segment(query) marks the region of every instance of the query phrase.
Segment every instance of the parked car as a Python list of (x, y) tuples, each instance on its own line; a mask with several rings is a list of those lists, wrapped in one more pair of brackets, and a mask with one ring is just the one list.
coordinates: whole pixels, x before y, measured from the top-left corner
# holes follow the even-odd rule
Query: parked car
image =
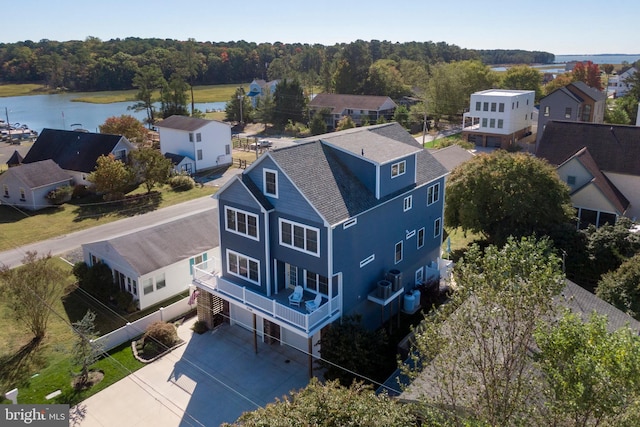
[(261, 139), (251, 144), (250, 143), (250, 147), (253, 149), (260, 148), (268, 148), (273, 146), (271, 145), (273, 145), (271, 141), (265, 139)]

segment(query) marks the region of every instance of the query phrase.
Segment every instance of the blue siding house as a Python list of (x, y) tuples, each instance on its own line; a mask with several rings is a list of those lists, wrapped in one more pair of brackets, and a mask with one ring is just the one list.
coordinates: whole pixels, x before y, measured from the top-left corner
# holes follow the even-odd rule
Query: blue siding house
[[(242, 173), (224, 185), (216, 195), (219, 202), (220, 257), (195, 266), (193, 284), (199, 288), (198, 317), (213, 326), (218, 321), (228, 321), (254, 330), (265, 341), (283, 342), (310, 352), (316, 351), (321, 329), (345, 315), (360, 314), (368, 327), (379, 327), (387, 315), (399, 309), (399, 302), (405, 291), (437, 274), (442, 236), (445, 177), (448, 171), (397, 123), (393, 123), (346, 130), (300, 140), (293, 146), (267, 152)], [(302, 302), (289, 301), (289, 297), (298, 285), (303, 289)], [(305, 301), (319, 302), (318, 307), (306, 307)]]

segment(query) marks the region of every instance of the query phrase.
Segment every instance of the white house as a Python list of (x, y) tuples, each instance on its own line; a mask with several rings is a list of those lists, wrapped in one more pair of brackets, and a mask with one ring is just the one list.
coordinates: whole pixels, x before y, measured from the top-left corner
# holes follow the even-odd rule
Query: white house
[(231, 142), (231, 128), (228, 124), (218, 121), (174, 115), (159, 122), (156, 126), (159, 130), (160, 148), (163, 155), (167, 154), (187, 157), (189, 159), (182, 162), (180, 167), (186, 172), (192, 173), (232, 163)]
[(625, 95), (631, 88), (631, 84), (628, 79), (633, 76), (637, 71), (633, 66), (624, 72), (618, 75), (613, 75), (609, 76), (608, 82), (607, 93), (615, 98), (621, 97)]
[(520, 140), (532, 134), (532, 127), (535, 122), (534, 115), (535, 92), (530, 90), (510, 90), (491, 89), (473, 93), (471, 97), (469, 111), (463, 114), (463, 139), (484, 147), (497, 147), (506, 148)]
[(120, 290), (131, 293), (138, 304), (140, 309), (144, 309), (188, 290), (192, 279), (192, 266), (213, 259), (213, 251), (219, 245), (217, 211), (208, 210), (126, 235), (107, 240), (90, 243), (82, 245), (84, 263), (91, 266), (98, 262), (104, 263), (110, 267)]
[(71, 175), (63, 170), (51, 159), (30, 163), (12, 167), (0, 175), (0, 204), (5, 204), (20, 207), (29, 210), (36, 210), (51, 206), (53, 204), (47, 197), (48, 193), (57, 188), (71, 185), (72, 179)]

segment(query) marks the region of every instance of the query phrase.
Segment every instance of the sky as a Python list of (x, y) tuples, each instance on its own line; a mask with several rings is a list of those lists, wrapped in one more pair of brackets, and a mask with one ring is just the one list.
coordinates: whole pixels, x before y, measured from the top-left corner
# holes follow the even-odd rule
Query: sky
[(37, 41), (44, 39), (60, 41), (83, 40), (90, 36), (104, 40), (132, 37), (221, 42), (231, 41), (301, 43), (330, 45), (358, 40), (384, 40), (394, 42), (444, 42), (471, 49), (516, 49), (546, 51), (557, 55), (576, 54), (582, 55), (607, 53), (640, 54), (638, 18), (640, 7), (636, 0), (618, 0), (608, 9), (605, 3), (589, 0), (540, 0), (524, 2), (513, 0), (459, 0), (453, 1), (413, 0), (299, 1), (285, 0), (259, 1), (145, 0), (20, 0), (9, 10), (5, 7), (0, 28), (0, 42)]

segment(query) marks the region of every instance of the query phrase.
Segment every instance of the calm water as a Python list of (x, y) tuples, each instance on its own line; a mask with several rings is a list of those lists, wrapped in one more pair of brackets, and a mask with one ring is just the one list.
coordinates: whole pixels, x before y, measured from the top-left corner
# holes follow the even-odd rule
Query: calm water
[(564, 63), (572, 61), (581, 61), (583, 62), (590, 61), (596, 64), (621, 64), (626, 61), (631, 64), (640, 59), (640, 54), (634, 55), (625, 55), (605, 54), (600, 55), (555, 55), (555, 63)]
[[(105, 104), (98, 104), (70, 101), (82, 95), (76, 93), (70, 94), (38, 95), (0, 98), (0, 119), (7, 121), (5, 111), (8, 111), (9, 123), (25, 124), (31, 129), (40, 133), (44, 128), (61, 129), (71, 130), (80, 127), (93, 132), (98, 132), (98, 128), (108, 117), (126, 114), (131, 115), (142, 121), (146, 118), (146, 111), (136, 112), (127, 108), (135, 102), (124, 102)], [(226, 102), (216, 102), (214, 103), (195, 103), (196, 108), (202, 111), (211, 110), (224, 110)]]

